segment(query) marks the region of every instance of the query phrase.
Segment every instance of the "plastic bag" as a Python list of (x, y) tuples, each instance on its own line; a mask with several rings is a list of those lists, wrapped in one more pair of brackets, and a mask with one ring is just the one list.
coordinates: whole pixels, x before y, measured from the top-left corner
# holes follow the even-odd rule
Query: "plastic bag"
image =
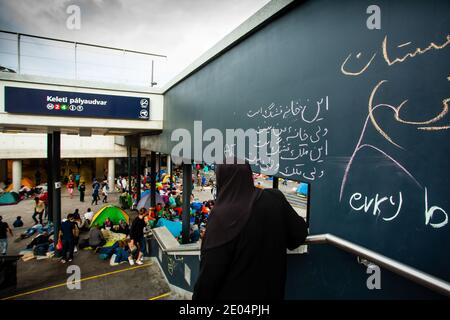
[(57, 243), (56, 248), (57, 251), (61, 251), (63, 248), (62, 240), (60, 238)]

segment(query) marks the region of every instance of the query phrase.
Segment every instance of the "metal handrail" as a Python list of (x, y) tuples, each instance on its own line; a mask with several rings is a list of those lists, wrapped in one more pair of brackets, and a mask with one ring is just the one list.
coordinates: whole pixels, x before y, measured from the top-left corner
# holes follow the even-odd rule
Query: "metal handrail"
[(390, 271), (406, 278), (416, 283), (426, 287), (439, 293), (450, 297), (450, 283), (414, 268), (387, 257), (378, 253), (338, 237), (331, 234), (321, 234), (307, 237), (306, 244), (331, 244), (340, 249), (366, 259), (373, 263)]
[(15, 32), (4, 30), (0, 30), (0, 33), (3, 33), (16, 35), (19, 37), (23, 36), (33, 38), (58, 42), (73, 44), (92, 47), (103, 49), (107, 49), (112, 50), (124, 52), (158, 57), (167, 58), (167, 56), (165, 55), (159, 54), (140, 51), (132, 50), (121, 48), (107, 46), (81, 42), (61, 39), (49, 37), (35, 35)]
[[(450, 297), (450, 283), (436, 277), (404, 264), (361, 246), (331, 234), (326, 234), (312, 235), (307, 237), (305, 244), (309, 245), (318, 244), (330, 244), (340, 249), (365, 259), (396, 274), (408, 279), (418, 284), (444, 295)], [(199, 250), (192, 248), (183, 248), (183, 250), (179, 248), (168, 248), (162, 250), (168, 254), (169, 254), (182, 251), (191, 252), (196, 251), (200, 254)]]

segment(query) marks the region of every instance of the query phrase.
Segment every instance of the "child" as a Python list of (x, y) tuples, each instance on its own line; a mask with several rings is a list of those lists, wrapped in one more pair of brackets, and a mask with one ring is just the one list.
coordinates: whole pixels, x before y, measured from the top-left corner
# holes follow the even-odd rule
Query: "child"
[(22, 219), (21, 221), (21, 216), (17, 216), (17, 217), (13, 224), (14, 228), (18, 228), (23, 226), (24, 225)]
[(73, 198), (73, 194), (75, 183), (74, 184), (73, 180), (70, 180), (67, 184), (67, 188), (70, 195), (71, 200)]

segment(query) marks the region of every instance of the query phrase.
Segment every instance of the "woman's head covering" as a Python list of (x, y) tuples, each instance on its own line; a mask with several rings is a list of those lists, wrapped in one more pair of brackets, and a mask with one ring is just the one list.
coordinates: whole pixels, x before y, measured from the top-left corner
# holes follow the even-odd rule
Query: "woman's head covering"
[(252, 211), (253, 205), (256, 200), (262, 191), (254, 187), (252, 172), (249, 164), (226, 164), (219, 164), (216, 168), (216, 175), (218, 194), (214, 207), (211, 211), (207, 227), (206, 236), (202, 244), (202, 249), (205, 250), (217, 247), (232, 241), (239, 234), (246, 224)]

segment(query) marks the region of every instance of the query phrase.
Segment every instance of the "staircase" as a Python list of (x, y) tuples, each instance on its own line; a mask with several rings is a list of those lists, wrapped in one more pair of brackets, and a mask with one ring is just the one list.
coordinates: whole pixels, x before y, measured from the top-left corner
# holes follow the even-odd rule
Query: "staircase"
[(303, 197), (299, 196), (295, 194), (286, 194), (286, 193), (284, 194), (286, 198), (291, 205), (291, 206), (306, 209), (307, 207), (307, 199)]

